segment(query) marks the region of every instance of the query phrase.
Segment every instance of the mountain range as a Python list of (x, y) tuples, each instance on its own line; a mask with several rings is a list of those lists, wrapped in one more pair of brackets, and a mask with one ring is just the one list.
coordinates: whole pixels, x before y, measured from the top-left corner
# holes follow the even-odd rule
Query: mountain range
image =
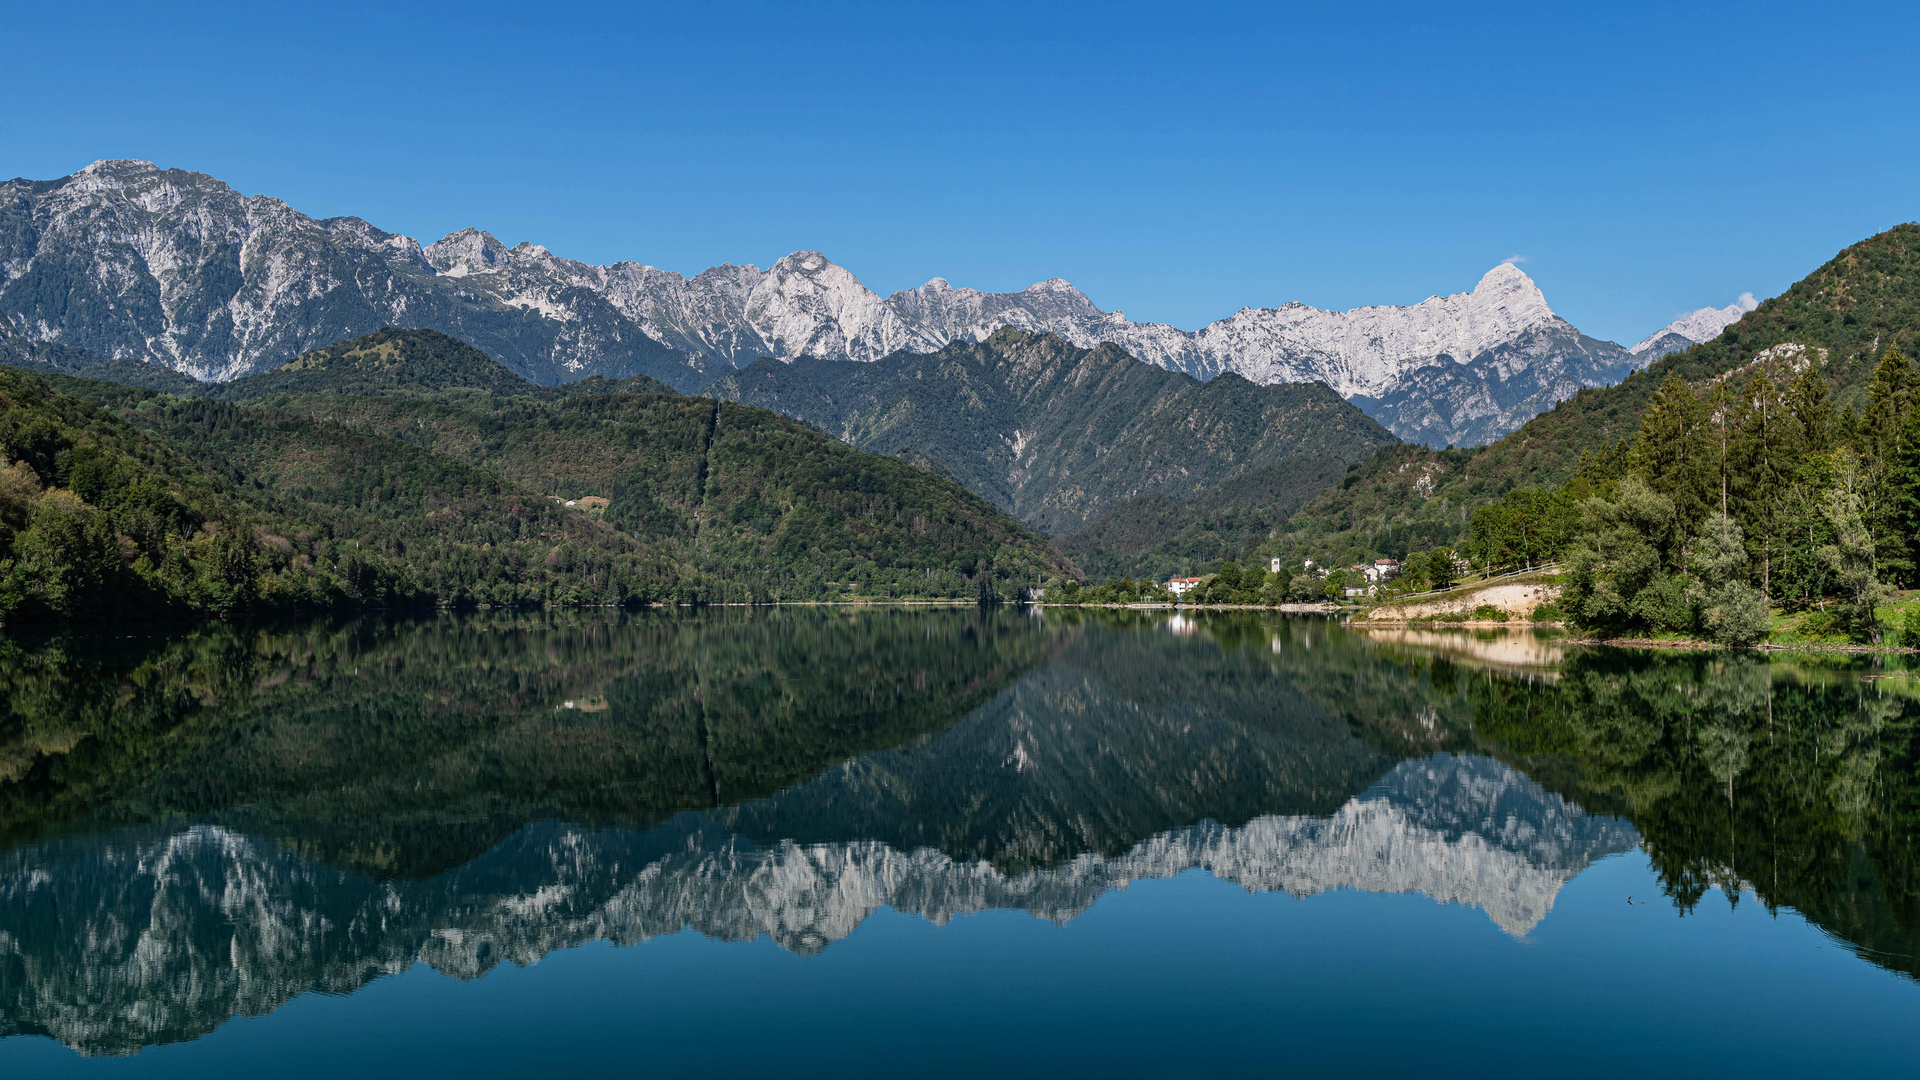
[(1470, 292), (1430, 298), (1410, 307), (1374, 306), (1333, 313), (1298, 304), (1243, 310), (1193, 333), (1103, 310), (1057, 277), (1008, 294), (952, 287), (942, 278), (883, 298), (817, 251), (796, 251), (767, 267), (721, 265), (689, 278), (632, 261), (600, 266), (563, 258), (534, 243), (507, 246), (483, 230), (463, 229), (427, 245), (352, 217), (313, 219), (268, 196), (244, 196), (212, 177), (137, 161), (99, 161), (66, 178), (0, 183), (0, 317), (29, 340), (80, 346), (108, 358), (141, 360), (212, 381), (270, 369), (303, 352), (387, 326), (431, 327), (473, 343), (524, 377), (546, 385), (585, 377), (649, 375), (683, 391), (695, 390), (758, 358), (869, 360), (986, 339), (1003, 326), (1053, 334), (1082, 348), (1110, 342), (1143, 360), (1205, 380), (1230, 371), (1255, 384), (1323, 381), (1405, 439), (1433, 445), (1485, 443), (1583, 387), (1603, 385), (1714, 328), (1700, 313), (1679, 320), (1633, 350), (1585, 336), (1554, 314), (1531, 279), (1509, 262), (1493, 268)]

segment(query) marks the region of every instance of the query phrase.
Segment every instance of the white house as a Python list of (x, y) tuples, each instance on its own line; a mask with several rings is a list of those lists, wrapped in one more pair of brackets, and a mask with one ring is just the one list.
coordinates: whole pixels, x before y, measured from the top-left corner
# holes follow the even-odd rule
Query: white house
[(1165, 590), (1177, 597), (1182, 596), (1200, 583), (1201, 579), (1197, 577), (1171, 578), (1165, 584)]

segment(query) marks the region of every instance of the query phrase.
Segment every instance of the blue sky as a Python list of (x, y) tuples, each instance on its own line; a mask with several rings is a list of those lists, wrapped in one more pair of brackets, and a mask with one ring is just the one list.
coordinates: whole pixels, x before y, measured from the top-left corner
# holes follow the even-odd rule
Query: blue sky
[(77, 3), (10, 6), (6, 19), (7, 99), (0, 111), (0, 174), (51, 179), (101, 157), (137, 157), (204, 172), (317, 216), (352, 214), (428, 241), (467, 224), (596, 263), (630, 258), (690, 274), (720, 261), (764, 265), (794, 248), (819, 248), (882, 293), (941, 277), (997, 291), (1064, 276), (1104, 307), (1191, 328), (1247, 305), (1404, 303), (1469, 288), (1488, 267), (1517, 254), (1559, 312), (1589, 333), (1630, 343), (1686, 309), (1777, 293), (1847, 244), (1920, 214), (1920, 5), (1510, 5), (821, 4), (230, 6)]

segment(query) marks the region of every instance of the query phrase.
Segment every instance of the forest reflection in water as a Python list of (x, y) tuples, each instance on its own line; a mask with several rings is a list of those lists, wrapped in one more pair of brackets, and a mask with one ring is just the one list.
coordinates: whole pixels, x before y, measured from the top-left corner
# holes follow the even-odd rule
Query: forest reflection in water
[(1567, 650), (1529, 636), (1369, 637), (1324, 620), (1267, 617), (859, 608), (617, 613), (508, 613), (197, 628), (188, 634), (14, 636), (0, 651), (0, 1034), (47, 1034), (86, 1054), (122, 1054), (203, 1035), (235, 1015), (263, 1015), (306, 990), (347, 992), (420, 961), (461, 979), (596, 938), (625, 944), (690, 928), (726, 941), (765, 936), (802, 955), (831, 947), (882, 905), (936, 920), (1003, 907), (1066, 923), (1114, 887), (1197, 868), (1254, 890), (1411, 892), (1478, 909), (1509, 935), (1526, 935), (1548, 914), (1561, 887), (1594, 861), (1642, 845), (1672, 906), (1689, 911), (1713, 890), (1800, 912), (1868, 961), (1912, 977), (1920, 897), (1915, 871), (1915, 682), (1908, 673), (1849, 658)]

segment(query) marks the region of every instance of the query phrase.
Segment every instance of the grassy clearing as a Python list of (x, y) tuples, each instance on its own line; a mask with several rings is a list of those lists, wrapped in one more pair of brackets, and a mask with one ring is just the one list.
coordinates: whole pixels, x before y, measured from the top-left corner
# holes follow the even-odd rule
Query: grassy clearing
[[(1789, 614), (1777, 613), (1771, 617), (1768, 644), (1783, 646), (1856, 646), (1860, 643), (1849, 637), (1839, 617), (1832, 611), (1814, 610)], [(1920, 648), (1920, 591), (1909, 591), (1897, 595), (1893, 601), (1876, 609), (1885, 632), (1881, 646)]]

